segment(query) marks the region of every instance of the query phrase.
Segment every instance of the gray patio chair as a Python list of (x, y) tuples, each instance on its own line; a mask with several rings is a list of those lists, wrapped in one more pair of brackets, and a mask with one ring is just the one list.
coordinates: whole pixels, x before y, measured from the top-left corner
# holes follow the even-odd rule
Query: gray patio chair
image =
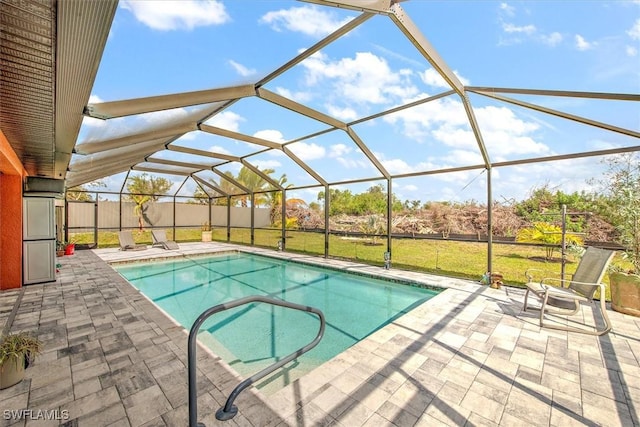
[(159, 246), (165, 249), (170, 250), (175, 250), (179, 249), (178, 244), (174, 241), (168, 240), (166, 234), (165, 230), (152, 230), (151, 233), (152, 234), (153, 246)]
[(142, 244), (135, 244), (131, 230), (124, 230), (119, 232), (120, 250), (126, 251), (127, 250), (143, 250), (147, 249), (147, 246)]
[[(602, 335), (608, 333), (611, 329), (611, 324), (606, 311), (605, 292), (605, 286), (601, 282), (615, 252), (610, 250), (588, 247), (581, 259), (571, 279), (565, 279), (546, 277), (539, 281), (534, 281), (533, 274), (537, 269), (529, 269), (524, 272), (528, 280), (524, 301), (523, 311), (527, 311), (527, 300), (530, 292), (536, 295), (541, 301), (539, 322), (541, 327), (571, 331), (596, 335)], [(594, 303), (595, 308), (597, 305), (593, 299), (596, 289), (600, 289), (600, 308), (604, 322), (604, 328), (591, 330), (551, 324), (544, 322), (545, 312), (555, 314), (570, 316), (578, 313), (583, 302)], [(554, 287), (552, 283), (559, 285)]]

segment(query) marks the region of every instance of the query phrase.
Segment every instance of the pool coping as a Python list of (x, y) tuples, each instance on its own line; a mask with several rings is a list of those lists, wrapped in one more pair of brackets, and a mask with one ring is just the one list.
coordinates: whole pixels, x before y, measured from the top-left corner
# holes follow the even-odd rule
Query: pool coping
[[(446, 290), (273, 395), (266, 396), (251, 386), (237, 398), (239, 413), (234, 420), (221, 424), (212, 416), (240, 380), (221, 360), (207, 352), (198, 350), (198, 419), (208, 425), (283, 427), (306, 425), (330, 425), (339, 427), (462, 425), (510, 426), (530, 424), (533, 418), (543, 425), (609, 425), (613, 427), (640, 425), (637, 409), (640, 405), (640, 320), (608, 309), (614, 328), (607, 336), (598, 337), (538, 327), (538, 313), (522, 310), (523, 290), (506, 286), (498, 289), (445, 277), (363, 266), (360, 270), (427, 280)], [(4, 305), (13, 306), (21, 290), (25, 292), (11, 330), (35, 331), (45, 342), (45, 351), (27, 371), (22, 385), (0, 391), (0, 399), (9, 409), (46, 409), (68, 411), (72, 424), (79, 427), (114, 426), (163, 426), (184, 425), (187, 418), (186, 389), (186, 329), (171, 322), (166, 315), (144, 297), (103, 259), (138, 258), (139, 254), (100, 249), (101, 256), (79, 250), (75, 256), (59, 258), (61, 266), (55, 283), (30, 286), (0, 293)], [(235, 248), (234, 244), (180, 244), (182, 253), (210, 252), (212, 248)], [(586, 304), (575, 320), (592, 320), (597, 311)], [(156, 249), (144, 254), (166, 257), (167, 251)], [(352, 269), (352, 264), (335, 261), (335, 265)], [(3, 310), (0, 316), (5, 321), (10, 312)], [(33, 425), (23, 420), (17, 424), (23, 427)]]
[[(212, 257), (230, 254), (246, 254), (298, 265), (305, 265), (354, 276), (379, 280), (399, 285), (413, 287), (433, 292), (426, 301), (416, 305), (405, 313), (399, 312), (389, 321), (354, 344), (367, 339), (375, 333), (433, 299), (447, 289), (411, 280), (385, 277), (374, 272), (350, 271), (329, 264), (288, 258), (285, 253), (280, 256), (274, 256), (270, 254), (239, 249), (227, 249), (211, 252), (206, 252), (195, 254), (178, 254), (167, 257), (155, 257), (146, 259), (138, 258), (134, 260), (122, 260), (110, 263), (110, 267), (125, 266), (140, 264), (169, 262), (173, 260), (183, 260)], [(205, 344), (198, 338), (199, 345), (209, 353), (222, 361), (227, 369), (231, 370), (240, 379), (253, 374), (242, 374)], [(178, 322), (174, 317), (159, 306), (145, 294), (123, 277), (134, 289), (155, 306), (177, 326), (182, 328), (189, 334), (189, 329)], [(289, 386), (292, 382), (269, 392), (256, 386), (256, 391), (265, 397), (271, 396), (280, 390)], [(349, 349), (351, 346), (296, 378), (297, 380), (314, 371)], [(211, 333), (207, 339), (212, 339), (225, 348)], [(264, 378), (268, 379), (278, 372), (278, 371)]]
[(195, 258), (203, 258), (228, 254), (247, 254), (303, 265), (309, 265), (334, 271), (364, 277), (388, 281), (393, 283), (441, 292), (448, 288), (442, 286), (438, 286), (416, 280), (387, 276), (375, 272), (351, 270), (347, 271), (343, 268), (338, 267), (330, 264), (297, 259), (284, 256), (278, 256), (271, 253), (252, 251), (239, 248), (237, 249), (223, 250), (211, 252), (206, 252), (195, 254), (182, 254), (164, 257), (142, 258), (131, 260), (121, 260), (108, 263), (110, 265), (116, 266), (140, 263), (165, 262), (180, 258), (184, 259)]
[[(342, 365), (345, 360), (352, 360), (354, 354), (361, 354), (361, 347), (369, 347), (369, 340), (377, 342), (395, 332), (394, 325), (403, 324), (416, 310), (426, 310), (432, 305), (440, 305), (439, 297), (447, 299), (446, 292), (455, 289), (469, 289), (481, 284), (466, 280), (396, 269), (386, 269), (382, 267), (364, 264), (342, 259), (320, 257), (313, 255), (279, 251), (268, 249), (223, 243), (212, 247), (210, 243), (199, 249), (191, 250), (185, 253), (181, 251), (169, 251), (163, 249), (151, 252), (149, 257), (141, 257), (143, 251), (127, 252), (137, 256), (131, 259), (119, 259), (108, 261), (101, 257), (100, 250), (91, 250), (106, 262), (117, 273), (114, 266), (148, 262), (165, 262), (174, 259), (200, 258), (224, 254), (241, 253), (251, 254), (298, 264), (324, 268), (363, 277), (368, 277), (408, 286), (414, 286), (428, 290), (438, 290), (436, 294), (372, 333), (352, 346), (272, 393), (264, 393), (256, 387), (252, 387), (252, 392), (263, 399), (264, 403), (276, 412), (282, 410), (283, 406), (295, 405), (300, 384), (312, 382), (318, 376), (325, 378), (330, 377), (332, 373), (339, 372), (334, 365)], [(244, 378), (236, 369), (198, 340), (198, 347), (205, 351), (241, 382)], [(123, 277), (124, 282), (142, 296), (188, 336), (189, 330), (180, 324), (170, 315)], [(446, 280), (447, 284), (434, 285), (426, 282), (432, 280)], [(397, 276), (401, 274), (416, 274), (422, 276), (410, 279)], [(317, 390), (316, 388), (305, 385), (306, 390)]]

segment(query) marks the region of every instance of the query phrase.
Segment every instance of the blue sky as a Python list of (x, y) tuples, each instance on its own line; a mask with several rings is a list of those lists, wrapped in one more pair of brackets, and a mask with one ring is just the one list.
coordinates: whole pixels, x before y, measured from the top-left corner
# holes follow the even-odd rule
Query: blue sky
[[(640, 1), (531, 1), (527, 2), (410, 0), (399, 4), (464, 85), (640, 94)], [(255, 83), (340, 26), (358, 16), (358, 12), (295, 1), (124, 1), (120, 1), (89, 102), (111, 101)], [(389, 18), (378, 14), (263, 87), (347, 123), (417, 100), (451, 89)], [(353, 129), (392, 175), (480, 164), (483, 160), (458, 96), (453, 95), (393, 114), (355, 125)], [(638, 139), (570, 121), (475, 94), (469, 95), (491, 161), (497, 162), (638, 145)], [(599, 178), (603, 168), (599, 158), (587, 158), (493, 169), (493, 198), (500, 201), (525, 198), (531, 188), (548, 184), (563, 191), (590, 190), (589, 178)], [(255, 97), (241, 99), (206, 124), (277, 142), (283, 143), (326, 129), (325, 125)], [(382, 176), (345, 133), (338, 130), (287, 146), (329, 182)], [(393, 180), (393, 191), (402, 199), (458, 201), (473, 199), (486, 202), (486, 173), (481, 170)], [(558, 97), (507, 95), (513, 98), (638, 132), (640, 128), (640, 109), (637, 102)], [(85, 118), (78, 143), (98, 140), (179, 120), (200, 107), (189, 107), (106, 121)], [(277, 149), (247, 159), (256, 166), (276, 169), (274, 176), (287, 175), (289, 183), (299, 186), (313, 185), (316, 181)], [(218, 153), (245, 155), (255, 150), (256, 146), (200, 132), (190, 132), (175, 143)], [(164, 150), (153, 157), (202, 163), (203, 158)], [(319, 189), (292, 191), (292, 196), (313, 201)], [(112, 190), (121, 188), (124, 173), (104, 180)], [(366, 189), (371, 183), (340, 186), (356, 192)], [(192, 193), (194, 185), (189, 181), (179, 194)], [(177, 188), (184, 178), (169, 176)], [(237, 172), (238, 163), (220, 168)]]

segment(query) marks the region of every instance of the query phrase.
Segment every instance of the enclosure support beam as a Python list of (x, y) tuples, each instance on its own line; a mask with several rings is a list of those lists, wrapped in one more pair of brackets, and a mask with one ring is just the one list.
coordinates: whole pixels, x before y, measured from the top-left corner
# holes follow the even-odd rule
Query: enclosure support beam
[(211, 205), (212, 198), (210, 197), (208, 197), (208, 222), (211, 228), (213, 228), (212, 215), (212, 203)]
[(266, 76), (255, 84), (255, 88), (259, 88), (314, 54), (363, 23), (374, 15), (371, 13), (363, 13), (348, 22), (312, 46), (306, 49), (294, 58), (290, 60)]
[(390, 9), (391, 13), (389, 15), (391, 19), (395, 24), (424, 57), (448, 84), (453, 89), (462, 97), (464, 96), (464, 86), (458, 77), (450, 68), (423, 34), (398, 3), (394, 3)]
[[(94, 211), (94, 236), (95, 248), (98, 248), (98, 221), (99, 215), (98, 208), (99, 210), (98, 203), (98, 193), (95, 194)], [(67, 226), (68, 228), (68, 223)]]
[(248, 84), (238, 86), (181, 93), (147, 97), (141, 98), (88, 104), (84, 110), (84, 115), (91, 117), (102, 119), (108, 119), (140, 114), (154, 112), (217, 102), (239, 99), (256, 95), (254, 85)]
[(119, 213), (120, 211), (119, 220), (119, 231), (122, 231), (122, 192), (123, 192), (128, 179), (131, 171), (131, 169), (129, 169), (123, 181), (119, 194)]
[(173, 204), (172, 202), (173, 208), (173, 217), (172, 226), (173, 240), (176, 241), (176, 197), (174, 194), (173, 199)]
[(487, 171), (487, 270), (489, 273), (489, 279), (493, 271), (492, 266), (492, 251), (493, 223), (493, 206), (492, 199), (493, 201), (492, 190), (492, 168), (488, 166)]
[(330, 196), (330, 192), (329, 185), (325, 184), (324, 188), (325, 188), (324, 218), (325, 226), (325, 240), (324, 255), (327, 259), (329, 255), (329, 236), (330, 238), (329, 229), (330, 229), (329, 224), (329, 218)]
[(494, 99), (540, 112), (570, 120), (587, 125), (614, 132), (637, 138), (640, 138), (640, 132), (611, 125), (579, 116), (548, 108), (507, 97), (484, 92), (477, 92), (483, 95)]
[(255, 194), (251, 191), (250, 198), (251, 207), (250, 216), (250, 242), (251, 246), (254, 246), (255, 242), (255, 202)]
[(286, 250), (286, 189), (282, 189), (282, 195), (281, 218), (281, 231), (282, 251)]
[(389, 255), (389, 260), (391, 260), (392, 248), (392, 206), (393, 201), (392, 192), (392, 179), (388, 177), (387, 182), (387, 220), (386, 224), (387, 242), (387, 251)]
[(231, 242), (230, 241), (231, 227), (230, 221), (231, 213), (231, 196), (227, 194), (227, 243)]
[(69, 229), (68, 231), (69, 225), (69, 206), (68, 202), (65, 196), (65, 201), (64, 205), (65, 211), (65, 218), (64, 237), (64, 241), (67, 242), (69, 241)]

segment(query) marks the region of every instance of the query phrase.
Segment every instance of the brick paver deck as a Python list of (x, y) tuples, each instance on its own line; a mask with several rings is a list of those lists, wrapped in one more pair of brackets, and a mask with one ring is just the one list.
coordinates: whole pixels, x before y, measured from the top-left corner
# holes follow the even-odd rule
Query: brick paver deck
[[(199, 420), (210, 426), (311, 426), (315, 425), (356, 426), (423, 426), (458, 425), (640, 426), (640, 319), (609, 311), (615, 331), (601, 337), (538, 328), (536, 313), (522, 312), (522, 291), (506, 287), (496, 290), (465, 281), (415, 273), (242, 247), (277, 256), (303, 258), (308, 261), (439, 285), (448, 289), (278, 392), (267, 397), (255, 389), (245, 390), (236, 401), (240, 412), (232, 421), (218, 422), (213, 415), (240, 380), (230, 367), (203, 348), (198, 351)], [(0, 293), (0, 327), (10, 323), (10, 331), (31, 330), (44, 341), (45, 351), (26, 372), (26, 381), (0, 392), (1, 425), (34, 426), (187, 426), (188, 419), (186, 353), (187, 333), (124, 280), (103, 259), (110, 262), (138, 258), (177, 256), (237, 248), (222, 244), (181, 244), (179, 252), (152, 248), (141, 252), (120, 252), (116, 250), (82, 251), (59, 259), (62, 265), (57, 282)], [(593, 321), (593, 311), (587, 306), (581, 316)], [(22, 411), (20, 420), (11, 411)]]

